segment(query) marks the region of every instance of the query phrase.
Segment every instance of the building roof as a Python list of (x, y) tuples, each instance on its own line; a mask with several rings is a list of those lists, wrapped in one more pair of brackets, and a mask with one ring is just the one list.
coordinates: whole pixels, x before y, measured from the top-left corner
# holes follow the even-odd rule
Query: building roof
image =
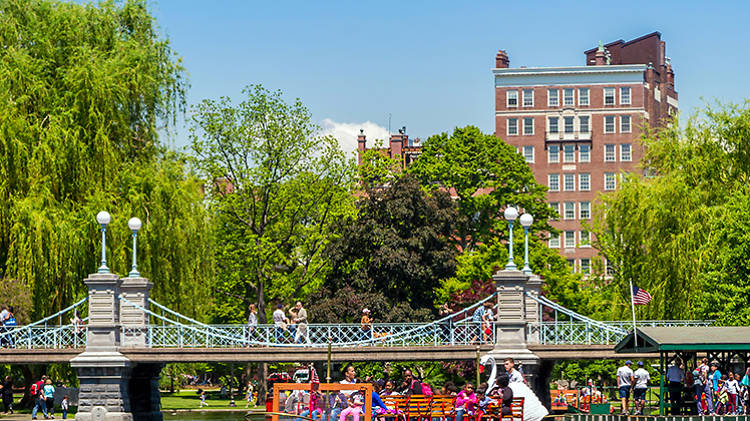
[(643, 327), (637, 329), (638, 347), (635, 347), (633, 332), (629, 334), (615, 346), (615, 353), (645, 353), (675, 351), (735, 351), (750, 350), (750, 327)]

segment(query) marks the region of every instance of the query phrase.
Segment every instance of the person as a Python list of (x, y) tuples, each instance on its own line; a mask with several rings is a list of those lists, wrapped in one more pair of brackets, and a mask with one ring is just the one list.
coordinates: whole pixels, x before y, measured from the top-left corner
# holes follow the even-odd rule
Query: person
[(12, 379), (10, 376), (6, 376), (4, 381), (0, 387), (0, 392), (2, 395), (2, 399), (5, 411), (4, 414), (13, 414), (13, 385)]
[[(750, 414), (750, 409), (748, 406), (750, 403), (748, 401), (750, 397), (750, 378), (746, 375), (745, 377), (741, 377), (740, 373), (735, 373), (735, 378), (738, 382), (738, 400), (739, 414), (742, 415)], [(747, 369), (750, 371), (750, 368)]]
[(729, 408), (728, 414), (733, 415), (739, 415), (738, 406), (738, 398), (739, 382), (735, 378), (735, 374), (730, 372), (727, 380), (725, 383), (727, 390), (729, 400), (728, 404)]
[(509, 381), (512, 383), (516, 382), (525, 383), (524, 377), (520, 371), (515, 369), (515, 362), (513, 358), (507, 357), (504, 361), (504, 367), (509, 377)]
[(492, 302), (486, 301), (481, 305), (477, 307), (472, 315), (472, 324), (474, 325), (475, 333), (472, 339), (472, 342), (481, 342), (483, 337), (482, 326), (486, 319), (485, 315), (488, 308), (492, 308)]
[(277, 304), (277, 307), (272, 314), (272, 319), (275, 327), (274, 329), (276, 342), (280, 342), (283, 338), (286, 330), (286, 317), (283, 308), (283, 304)]
[(67, 419), (67, 414), (69, 407), (69, 399), (68, 395), (64, 395), (63, 399), (61, 402), (62, 419)]
[(716, 415), (728, 415), (728, 404), (729, 400), (726, 386), (725, 382), (726, 376), (722, 374), (722, 378), (719, 379), (714, 402), (714, 407)]
[(246, 400), (246, 408), (248, 408), (251, 403), (253, 399), (254, 393), (254, 386), (252, 382), (253, 381), (248, 381), (247, 385)]
[(45, 419), (49, 418), (47, 411), (45, 398), (44, 395), (44, 387), (47, 379), (47, 375), (42, 375), (41, 379), (35, 383), (31, 385), (30, 391), (30, 395), (33, 399), (34, 405), (32, 409), (32, 419), (37, 419), (37, 415), (39, 410), (43, 412)]
[(422, 395), (422, 386), (420, 381), (416, 379), (410, 369), (405, 369), (403, 373), (404, 379), (401, 386), (402, 394), (406, 396), (417, 395)]
[(456, 387), (454, 383), (453, 382), (449, 380), (444, 383), (440, 390), (440, 395), (445, 396), (456, 396), (457, 394)]
[(372, 335), (372, 320), (370, 316), (370, 311), (367, 307), (362, 310), (362, 315), (360, 323), (361, 336), (361, 340), (366, 341), (371, 339)]
[(629, 404), (630, 392), (633, 382), (633, 372), (631, 368), (632, 362), (633, 361), (627, 360), (624, 366), (618, 368), (616, 375), (617, 377), (617, 382), (622, 408), (621, 415), (628, 415), (629, 411)]
[(14, 310), (13, 306), (8, 306), (6, 315), (2, 319), (2, 324), (4, 329), (7, 333), (3, 338), (6, 345), (10, 348), (15, 348), (15, 342), (13, 337), (11, 333), (13, 329), (17, 326), (17, 321), (14, 314)]
[(494, 314), (493, 309), (490, 305), (486, 310), (483, 317), (482, 327), (483, 341), (485, 344), (491, 341), (493, 337), (492, 334), (492, 330), (494, 326)]
[(45, 382), (44, 390), (44, 394), (45, 404), (47, 409), (47, 413), (50, 418), (54, 418), (54, 398), (55, 388), (52, 383), (51, 379), (48, 378)]
[(199, 408), (201, 408), (204, 406), (209, 406), (207, 402), (206, 401), (206, 395), (204, 390), (200, 389), (198, 391), (200, 395), (200, 399)]
[(295, 338), (295, 342), (299, 344), (304, 340), (308, 344), (310, 344), (310, 340), (307, 331), (307, 326), (308, 320), (307, 313), (305, 308), (303, 308), (302, 304), (299, 300), (296, 304), (296, 317), (293, 321), (296, 323), (297, 327)]
[(388, 396), (397, 394), (395, 391), (395, 385), (393, 380), (386, 380), (388, 381), (385, 381), (383, 392), (379, 394), (382, 396)]
[(339, 416), (343, 410), (347, 408), (348, 404), (346, 395), (341, 391), (332, 391), (329, 396), (329, 401), (330, 415), (328, 419), (330, 421), (334, 421), (338, 420)]
[(648, 384), (650, 377), (648, 371), (644, 369), (644, 365), (643, 361), (638, 361), (637, 365), (638, 367), (633, 375), (634, 382), (633, 395), (633, 401), (636, 415), (644, 415), (643, 413), (646, 400), (646, 393), (648, 389)]
[(286, 320), (288, 332), (290, 337), (293, 341), (296, 336), (296, 331), (297, 329), (295, 321), (297, 317), (297, 310), (295, 306), (293, 306), (288, 310), (289, 316)]
[(439, 313), (440, 319), (445, 319), (440, 323), (441, 329), (441, 339), (444, 344), (450, 342), (451, 337), (450, 333), (452, 322), (452, 318), (448, 317), (454, 312), (450, 308), (449, 304), (447, 302), (440, 306)]
[[(321, 421), (323, 413), (323, 397), (319, 391), (319, 383), (313, 382), (310, 396), (309, 407), (301, 412), (301, 417), (307, 417)], [(301, 418), (297, 418), (296, 421), (301, 421)]]
[(715, 360), (711, 362), (709, 376), (709, 384), (711, 388), (713, 402), (713, 406), (715, 410), (716, 404), (715, 395), (719, 392), (719, 381), (723, 377), (719, 369), (718, 370), (719, 365), (718, 361)]
[(476, 390), (477, 400), (477, 408), (474, 415), (476, 420), (481, 420), (484, 415), (489, 413), (489, 405), (497, 402), (487, 395), (486, 384), (484, 383)]
[(362, 408), (364, 404), (364, 399), (362, 393), (353, 393), (348, 407), (342, 411), (339, 416), (339, 421), (346, 421), (347, 416), (351, 415), (353, 421), (359, 421), (360, 413), (362, 412)]
[(464, 417), (473, 415), (475, 407), (477, 403), (477, 397), (474, 391), (474, 387), (472, 383), (467, 382), (465, 385), (463, 390), (458, 393), (455, 403), (455, 410), (456, 412), (455, 421), (463, 421)]
[(703, 415), (703, 410), (702, 399), (704, 391), (705, 378), (699, 367), (695, 367), (697, 368), (692, 372), (693, 381), (693, 385), (695, 393), (697, 405), (697, 409), (698, 415)]
[[(248, 308), (249, 312), (248, 318), (247, 337), (248, 342), (249, 342), (254, 338), (254, 335), (258, 325), (257, 309), (255, 304), (250, 304)], [(247, 343), (246, 347), (249, 347), (249, 343)]]
[(684, 371), (679, 367), (682, 363), (681, 358), (676, 358), (668, 369), (666, 374), (670, 405), (672, 415), (680, 415), (682, 404), (682, 385), (685, 378)]
[(510, 386), (510, 379), (508, 375), (502, 372), (497, 378), (497, 384), (499, 388), (498, 393), (502, 398), (501, 415), (504, 417), (511, 415), (512, 411), (511, 407), (513, 399), (513, 391)]
[[(356, 377), (356, 371), (352, 364), (347, 364), (344, 368), (343, 373), (344, 379), (338, 382), (341, 384), (357, 384)], [(348, 398), (352, 394), (356, 392), (355, 388), (350, 390), (341, 390)]]
[(85, 327), (84, 323), (81, 318), (80, 318), (76, 309), (73, 316), (70, 320), (72, 325), (73, 325), (75, 337), (75, 346), (73, 346), (77, 348), (86, 345), (86, 340), (84, 331)]
[(8, 309), (6, 305), (2, 305), (0, 312), (0, 336), (0, 347), (9, 347), (8, 339), (9, 335), (6, 334), (8, 331), (5, 325), (5, 321), (9, 314)]

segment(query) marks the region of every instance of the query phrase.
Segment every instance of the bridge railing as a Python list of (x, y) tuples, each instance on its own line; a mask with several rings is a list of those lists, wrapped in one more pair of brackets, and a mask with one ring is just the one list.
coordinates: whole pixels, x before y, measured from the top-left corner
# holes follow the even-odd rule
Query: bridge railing
[[(538, 338), (540, 344), (615, 344), (625, 337), (632, 329), (632, 322), (622, 321), (613, 321), (599, 322), (621, 330), (604, 329), (594, 323), (572, 321), (553, 321), (529, 324), (527, 333), (530, 338)], [(713, 321), (692, 321), (674, 320), (666, 321), (648, 320), (636, 322), (636, 327), (666, 327), (689, 326), (710, 326)]]

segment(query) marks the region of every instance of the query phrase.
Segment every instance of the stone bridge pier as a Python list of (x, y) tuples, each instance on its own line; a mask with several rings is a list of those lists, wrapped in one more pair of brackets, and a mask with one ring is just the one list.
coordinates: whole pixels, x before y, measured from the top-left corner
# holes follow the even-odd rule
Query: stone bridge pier
[(89, 312), (88, 335), (85, 351), (71, 360), (71, 366), (76, 369), (80, 382), (79, 405), (75, 420), (84, 421), (142, 421), (162, 420), (158, 382), (162, 364), (133, 363), (118, 351), (121, 346), (145, 345), (147, 317), (143, 312), (128, 305), (121, 305), (119, 295), (143, 307), (147, 307), (148, 297), (152, 284), (146, 279), (138, 277), (121, 278), (113, 273), (95, 273), (84, 280), (89, 290)]
[(541, 315), (537, 302), (527, 296), (526, 292), (539, 295), (542, 284), (541, 278), (533, 274), (526, 274), (519, 270), (510, 270), (506, 269), (496, 272), (493, 276), (497, 290), (497, 302), (498, 314), (496, 320), (496, 333), (495, 348), (489, 354), (493, 356), (499, 365), (508, 357), (513, 358), (517, 365), (520, 363), (527, 380), (543, 404), (549, 407), (549, 379), (555, 361), (544, 361), (527, 348), (527, 344), (532, 343), (538, 343), (540, 338), (530, 336), (527, 324), (539, 322)]

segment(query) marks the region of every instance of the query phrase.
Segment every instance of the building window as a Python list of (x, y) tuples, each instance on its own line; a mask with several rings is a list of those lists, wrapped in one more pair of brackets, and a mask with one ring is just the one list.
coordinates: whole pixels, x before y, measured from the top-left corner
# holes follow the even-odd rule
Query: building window
[(631, 103), (631, 88), (629, 87), (621, 87), (620, 90), (620, 104), (623, 105), (630, 105)]
[(526, 135), (533, 135), (534, 133), (534, 119), (532, 118), (523, 118), (523, 134)]
[(559, 163), (559, 145), (550, 145), (548, 148), (548, 162), (551, 163)]
[(590, 133), (589, 117), (590, 116), (579, 116), (579, 132), (582, 133)]
[(564, 129), (565, 133), (574, 133), (574, 117), (570, 116), (571, 117), (564, 117)]
[(589, 104), (589, 89), (587, 88), (579, 88), (578, 93), (579, 99), (578, 97), (579, 106), (588, 106)]
[(529, 89), (522, 91), (523, 95), (523, 107), (533, 107), (534, 105), (534, 99), (533, 90)]
[(567, 89), (563, 89), (563, 104), (566, 106), (574, 106), (575, 102), (574, 93), (574, 89), (570, 88), (565, 88)]
[(615, 190), (616, 188), (616, 177), (615, 173), (605, 173), (604, 176), (604, 190)]
[(605, 125), (604, 129), (604, 133), (615, 133), (615, 116), (604, 116)]
[(563, 219), (569, 220), (571, 219), (575, 219), (575, 202), (565, 202), (564, 205), (564, 210)]
[(575, 146), (573, 145), (564, 145), (563, 148), (563, 162), (568, 163), (574, 163), (575, 161)]
[(553, 107), (559, 106), (559, 90), (555, 89), (548, 89), (548, 106)]
[(548, 174), (548, 183), (549, 191), (559, 191), (559, 174)]
[(579, 191), (590, 191), (590, 173), (581, 173), (578, 175), (579, 179)]
[(582, 144), (578, 146), (579, 154), (579, 162), (582, 163), (586, 163), (590, 162), (590, 145), (586, 145)]
[(559, 133), (558, 121), (558, 117), (548, 117), (549, 133), (551, 134), (555, 134)]
[(606, 87), (608, 88), (604, 88), (604, 105), (615, 105), (615, 88), (611, 87)]
[(524, 158), (527, 163), (533, 163), (534, 161), (534, 147), (532, 146), (523, 146), (523, 154)]
[(575, 191), (575, 174), (564, 174), (563, 177), (564, 177), (563, 190), (566, 191)]
[(620, 160), (628, 162), (632, 160), (631, 148), (631, 144), (621, 144), (620, 147)]
[(549, 240), (549, 248), (559, 248), (560, 246), (560, 237), (557, 235), (551, 234)]
[(560, 214), (559, 203), (557, 202), (550, 202), (549, 204), (550, 208), (554, 211), (554, 215), (553, 217), (554, 219), (558, 219)]
[(606, 276), (614, 276), (615, 271), (613, 266), (609, 261), (605, 259), (605, 272)]
[(579, 205), (579, 218), (582, 219), (590, 219), (591, 215), (590, 202), (586, 201), (587, 202), (580, 202)]
[(631, 131), (631, 117), (628, 115), (621, 115), (620, 118), (621, 125), (620, 132), (623, 133), (630, 133)]
[(580, 269), (581, 273), (588, 274), (590, 274), (590, 259), (588, 258), (584, 258), (580, 259)]
[[(575, 231), (565, 231), (564, 236), (564, 247), (567, 248), (575, 248)], [(569, 259), (569, 262), (572, 262), (572, 259)]]
[(507, 123), (507, 134), (510, 135), (518, 135), (518, 119), (516, 118), (508, 118)]
[(616, 160), (616, 145), (612, 144), (605, 144), (604, 147), (605, 151), (604, 160), (606, 162), (615, 162)]
[(508, 90), (510, 91), (506, 91), (507, 108), (508, 107), (518, 107), (518, 91), (516, 90)]
[(590, 247), (591, 245), (590, 232), (586, 230), (581, 230), (580, 233), (579, 243), (579, 247)]
[(575, 273), (576, 271), (575, 263), (575, 259), (566, 259), (567, 262), (570, 269), (571, 273)]

